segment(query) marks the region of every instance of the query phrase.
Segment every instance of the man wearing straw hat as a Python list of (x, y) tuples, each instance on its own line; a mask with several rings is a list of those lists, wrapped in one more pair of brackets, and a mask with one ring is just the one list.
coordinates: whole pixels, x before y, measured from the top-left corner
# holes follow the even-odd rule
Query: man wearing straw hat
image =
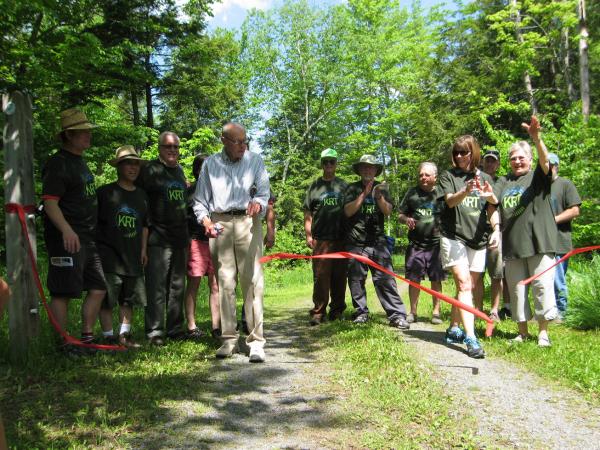
[[(134, 183), (138, 176), (143, 162), (132, 145), (118, 147), (115, 157), (108, 163), (117, 169), (118, 181), (99, 187), (98, 192), (98, 229), (97, 242), (107, 283), (107, 293), (100, 314), (100, 318), (104, 337), (108, 343), (117, 343), (129, 348), (138, 348), (139, 344), (134, 341), (131, 334), (133, 306), (146, 306), (146, 295), (144, 283), (143, 268), (147, 261), (148, 217), (148, 197), (142, 189), (136, 187)], [(114, 339), (112, 325), (112, 308), (119, 303), (119, 312), (120, 326), (118, 339)]]
[[(93, 341), (93, 330), (106, 289), (105, 279), (95, 241), (97, 214), (97, 202), (94, 178), (82, 156), (91, 144), (91, 130), (97, 126), (91, 124), (83, 112), (74, 108), (60, 112), (61, 130), (58, 136), (61, 142), (61, 149), (49, 158), (42, 171), (42, 197), (44, 205), (44, 235), (48, 254), (49, 266), (47, 284), (51, 297), (51, 310), (59, 326), (65, 331), (67, 324), (69, 299), (80, 297), (83, 291), (88, 291), (82, 306), (82, 341), (88, 343)], [(69, 354), (81, 353), (78, 349), (66, 344), (62, 349)]]
[[(354, 172), (360, 176), (360, 180), (349, 185), (345, 193), (344, 213), (349, 223), (349, 230), (347, 238), (349, 252), (365, 256), (388, 270), (393, 271), (391, 256), (384, 231), (384, 220), (391, 214), (393, 207), (386, 184), (374, 180), (382, 171), (383, 165), (377, 162), (375, 156), (366, 154), (362, 156), (353, 166)], [(399, 295), (395, 278), (379, 270), (371, 268), (372, 278), (376, 293), (389, 321), (390, 326), (406, 331), (410, 326), (406, 319), (406, 309)], [(348, 282), (355, 311), (353, 315), (355, 323), (366, 323), (369, 317), (365, 285), (369, 267), (353, 258), (348, 265)]]

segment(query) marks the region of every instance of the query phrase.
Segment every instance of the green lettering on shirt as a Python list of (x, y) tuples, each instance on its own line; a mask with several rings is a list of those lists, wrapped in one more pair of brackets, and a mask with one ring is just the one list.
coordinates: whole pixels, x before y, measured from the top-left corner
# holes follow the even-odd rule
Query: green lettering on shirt
[(514, 208), (519, 205), (521, 199), (522, 193), (520, 193), (510, 196), (505, 196), (502, 200), (502, 207), (506, 209), (510, 209)]
[(170, 202), (171, 201), (184, 201), (184, 191), (179, 189), (171, 189), (173, 190), (169, 190), (168, 194)]
[(336, 201), (339, 200), (335, 197), (331, 197), (329, 198), (324, 198), (323, 201), (323, 206), (337, 206), (338, 202)]
[(479, 209), (479, 197), (473, 196), (468, 196), (467, 198), (466, 196), (462, 202), (462, 205), (468, 208), (475, 209)]
[(372, 204), (363, 204), (362, 209), (363, 214), (374, 214), (376, 211), (376, 205)]
[(86, 197), (92, 197), (96, 195), (96, 191), (95, 184), (86, 184), (85, 187), (85, 193)]
[(136, 217), (125, 215), (118, 214), (118, 225), (119, 227), (130, 228), (136, 228)]

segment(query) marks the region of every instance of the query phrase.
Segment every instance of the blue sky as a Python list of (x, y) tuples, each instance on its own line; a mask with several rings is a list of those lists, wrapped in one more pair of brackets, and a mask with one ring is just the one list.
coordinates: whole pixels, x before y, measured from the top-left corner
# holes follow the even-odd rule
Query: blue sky
[[(281, 0), (221, 0), (221, 2), (213, 5), (213, 11), (214, 17), (209, 20), (209, 29), (213, 30), (220, 27), (230, 29), (239, 29), (245, 18), (248, 10), (253, 8), (266, 10), (281, 4)], [(422, 6), (426, 8), (435, 5), (443, 3), (451, 3), (451, 0), (421, 0)], [(345, 0), (323, 0), (317, 1), (313, 0), (309, 0), (311, 4), (326, 5), (342, 3)], [(409, 7), (413, 0), (400, 0), (400, 5)]]

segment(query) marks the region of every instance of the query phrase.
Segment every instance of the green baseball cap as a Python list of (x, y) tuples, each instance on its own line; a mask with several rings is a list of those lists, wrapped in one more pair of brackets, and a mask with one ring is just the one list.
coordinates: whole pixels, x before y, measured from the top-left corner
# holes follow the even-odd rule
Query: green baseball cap
[(331, 148), (327, 148), (321, 152), (321, 159), (328, 158), (336, 159), (338, 158), (337, 151)]

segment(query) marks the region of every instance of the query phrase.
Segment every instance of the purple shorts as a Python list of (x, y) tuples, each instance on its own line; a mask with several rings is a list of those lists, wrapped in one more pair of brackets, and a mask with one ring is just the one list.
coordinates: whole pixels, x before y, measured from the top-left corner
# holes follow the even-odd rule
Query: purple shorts
[(440, 249), (439, 245), (429, 249), (421, 249), (410, 244), (406, 250), (405, 261), (405, 277), (411, 281), (418, 282), (424, 280), (426, 273), (430, 281), (444, 281), (446, 278), (446, 272), (443, 270), (440, 257)]

